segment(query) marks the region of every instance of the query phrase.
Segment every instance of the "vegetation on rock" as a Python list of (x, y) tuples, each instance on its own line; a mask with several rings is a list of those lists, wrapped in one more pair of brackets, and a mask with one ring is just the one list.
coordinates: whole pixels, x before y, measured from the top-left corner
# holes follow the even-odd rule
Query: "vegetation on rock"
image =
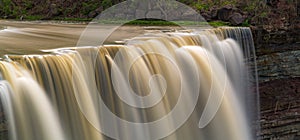
[[(292, 25), (297, 18), (297, 0), (222, 0), (178, 0), (178, 1), (186, 4), (199, 11), (204, 18), (208, 21), (213, 21), (228, 22), (232, 25), (240, 25), (245, 26), (256, 25), (264, 25), (265, 30), (273, 30), (286, 28), (287, 24)], [(0, 18), (5, 19), (36, 20), (70, 20), (89, 21), (93, 18), (98, 15), (104, 10), (114, 5), (124, 1), (124, 0), (79, 0), (75, 1), (73, 0), (41, 0), (37, 1), (27, 0), (0, 0)]]

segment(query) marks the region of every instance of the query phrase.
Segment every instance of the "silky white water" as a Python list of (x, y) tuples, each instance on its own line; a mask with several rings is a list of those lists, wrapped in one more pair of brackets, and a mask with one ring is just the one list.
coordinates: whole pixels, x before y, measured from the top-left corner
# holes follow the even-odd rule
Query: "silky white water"
[(251, 68), (247, 67), (253, 56), (253, 48), (251, 32), (248, 28), (222, 28), (191, 32), (179, 32), (159, 33), (136, 37), (129, 40), (123, 45), (111, 45), (68, 48), (51, 50), (49, 54), (41, 55), (8, 55), (6, 59), (0, 62), (0, 69), (2, 76), (0, 95), (6, 118), (8, 122), (8, 131), (12, 140), (20, 139), (25, 140), (84, 140), (119, 139), (123, 140), (146, 139), (176, 139), (249, 140), (255, 138), (253, 121), (257, 119), (257, 94), (249, 89), (253, 83), (251, 75)]

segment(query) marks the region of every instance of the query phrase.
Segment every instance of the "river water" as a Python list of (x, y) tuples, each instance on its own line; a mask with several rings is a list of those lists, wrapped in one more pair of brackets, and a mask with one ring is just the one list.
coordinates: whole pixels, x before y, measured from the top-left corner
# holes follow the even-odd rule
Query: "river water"
[[(53, 21), (45, 22), (46, 21), (40, 22), (36, 21), (34, 22), (8, 21), (0, 20), (0, 48), (1, 54), (20, 54), (41, 53), (40, 50), (46, 49), (50, 49), (66, 47), (76, 47), (77, 43), (80, 36), (87, 26), (87, 23), (77, 23), (57, 22)], [(157, 28), (160, 29), (161, 27), (154, 28), (152, 27), (128, 26), (123, 26), (118, 28), (116, 33), (111, 34), (107, 39), (107, 35), (101, 34), (98, 32), (93, 33), (89, 33), (87, 37), (91, 38), (93, 37), (102, 38), (106, 38), (106, 43), (111, 43), (143, 34)], [(94, 28), (105, 31), (108, 29), (115, 27), (115, 25), (95, 25)], [(173, 27), (163, 27), (166, 28), (175, 28)]]
[[(0, 63), (0, 99), (7, 129), (1, 131), (8, 131), (11, 140), (80, 140), (123, 139), (127, 140), (178, 139), (194, 139), (251, 140), (259, 130), (256, 124), (258, 113), (258, 93), (250, 88), (256, 85), (255, 76), (248, 65), (255, 57), (251, 29), (242, 27), (224, 27), (215, 29), (199, 30), (183, 30), (179, 27), (159, 27), (125, 26), (116, 28), (112, 25), (96, 25), (89, 26), (89, 30), (85, 30), (87, 24), (72, 23), (27, 22), (1, 21), (2, 30), (0, 30), (0, 47), (1, 55), (6, 55)], [(116, 29), (113, 33), (107, 35), (112, 27)]]

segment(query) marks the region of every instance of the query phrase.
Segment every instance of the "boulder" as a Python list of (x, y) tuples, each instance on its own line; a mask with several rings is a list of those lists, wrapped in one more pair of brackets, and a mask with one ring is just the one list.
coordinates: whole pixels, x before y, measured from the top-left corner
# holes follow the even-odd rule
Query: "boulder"
[(50, 7), (50, 12), (49, 12), (51, 16), (57, 16), (59, 13), (59, 9), (57, 5), (55, 4), (51, 4)]
[(93, 18), (97, 16), (98, 15), (96, 11), (91, 11), (88, 15), (89, 18)]
[(224, 21), (228, 21), (230, 17), (234, 12), (234, 10), (232, 6), (226, 6), (222, 7), (222, 8), (218, 10), (217, 15), (218, 19)]
[(103, 10), (103, 6), (101, 6), (94, 11), (98, 14), (100, 14)]
[(101, 6), (99, 7), (93, 11), (91, 11), (88, 15), (89, 18), (94, 18), (100, 14), (101, 14), (102, 10), (103, 12), (103, 7)]
[(209, 13), (205, 12), (204, 12), (200, 14), (202, 15), (201, 16), (207, 21), (211, 21), (212, 19), (211, 15)]
[(235, 13), (231, 15), (230, 14), (229, 21), (232, 25), (238, 25), (242, 24), (245, 20), (245, 18), (239, 13)]
[(213, 19), (217, 19), (218, 17), (218, 9), (216, 7), (212, 7), (210, 10), (210, 17)]

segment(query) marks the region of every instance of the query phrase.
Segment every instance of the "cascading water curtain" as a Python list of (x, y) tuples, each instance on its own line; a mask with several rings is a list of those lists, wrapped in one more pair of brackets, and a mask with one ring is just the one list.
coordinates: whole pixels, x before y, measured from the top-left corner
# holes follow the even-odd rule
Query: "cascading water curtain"
[(111, 45), (56, 49), (52, 53), (41, 55), (7, 56), (12, 60), (8, 62), (0, 61), (0, 69), (2, 76), (0, 86), (1, 108), (4, 112), (5, 121), (9, 122), (7, 128), (11, 140), (88, 140), (115, 139), (130, 140), (173, 139), (246, 140), (256, 139), (258, 108), (258, 92), (250, 90), (256, 87), (255, 75), (251, 70), (255, 69), (255, 60), (255, 55), (251, 32), (248, 28), (221, 28), (194, 32), (180, 32), (160, 33), (132, 38), (123, 45)]
[(13, 62), (0, 62), (0, 69), (2, 76), (0, 83), (0, 94), (1, 102), (3, 106), (6, 119), (8, 123), (9, 139), (14, 140), (32, 140), (36, 139), (49, 140), (61, 140), (65, 139), (63, 133), (59, 120), (49, 100), (46, 96), (46, 93), (40, 87), (37, 82), (32, 79), (29, 73), (19, 66)]

